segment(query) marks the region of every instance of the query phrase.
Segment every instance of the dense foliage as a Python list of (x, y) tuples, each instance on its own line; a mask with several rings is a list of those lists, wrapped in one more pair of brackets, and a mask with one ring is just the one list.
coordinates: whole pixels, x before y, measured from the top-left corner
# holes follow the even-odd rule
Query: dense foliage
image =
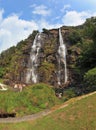
[(4, 78), (3, 77), (5, 73), (5, 69), (2, 67), (0, 67), (0, 78)]
[(91, 69), (87, 72), (86, 72), (84, 76), (84, 80), (86, 87), (87, 92), (88, 91), (92, 91), (96, 90), (96, 66), (95, 68)]
[(95, 40), (96, 36), (96, 19), (92, 18), (93, 19), (88, 19), (85, 24), (84, 27), (84, 32), (83, 30), (84, 34), (83, 37), (85, 37), (84, 41), (83, 39), (83, 44), (81, 48), (82, 50), (82, 52), (80, 56), (79, 62), (79, 66), (83, 69), (85, 69), (85, 71), (89, 71), (88, 70), (95, 67), (96, 65), (96, 38)]
[(77, 60), (77, 66), (81, 72), (81, 74), (82, 72), (84, 76), (82, 77), (84, 77), (83, 80), (83, 87), (85, 92), (93, 91), (96, 90), (96, 68), (95, 70), (96, 66), (96, 18), (90, 18), (92, 19), (87, 19), (87, 20), (83, 26), (83, 31), (82, 35), (83, 33), (82, 38), (83, 36), (82, 44), (80, 45), (81, 51), (81, 53)]
[(70, 43), (74, 45), (75, 44), (80, 43), (78, 42), (82, 43), (82, 39), (79, 32), (77, 30), (73, 30), (73, 31), (69, 33), (68, 39), (70, 42)]

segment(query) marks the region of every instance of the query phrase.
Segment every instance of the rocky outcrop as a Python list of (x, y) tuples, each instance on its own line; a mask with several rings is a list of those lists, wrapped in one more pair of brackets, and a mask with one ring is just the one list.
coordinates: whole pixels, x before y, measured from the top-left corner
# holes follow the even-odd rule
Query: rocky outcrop
[[(57, 60), (58, 56), (57, 57), (58, 53), (57, 51), (60, 43), (59, 42), (59, 30), (57, 29), (48, 30), (44, 32), (43, 31), (42, 42), (43, 40), (42, 45), (40, 49), (39, 58), (39, 65), (37, 69), (38, 77), (39, 77), (38, 82), (42, 82), (53, 85), (53, 86), (58, 87), (62, 87), (70, 85), (75, 81), (75, 83), (77, 79), (74, 78), (78, 75), (75, 71), (75, 66), (76, 60), (80, 52), (79, 48), (72, 46), (68, 38), (70, 32), (70, 28), (66, 27), (62, 27), (61, 29), (64, 42), (65, 42), (67, 49), (67, 60), (68, 78), (68, 83), (64, 84), (63, 82), (62, 86), (58, 86), (57, 81), (57, 76), (58, 64)], [(26, 83), (26, 74), (27, 72), (29, 59), (32, 45), (37, 32), (33, 33), (33, 34), (29, 36), (29, 38), (24, 41), (19, 42), (12, 56), (10, 63), (8, 63), (8, 70), (6, 70), (6, 73), (4, 77), (5, 79), (5, 83), (7, 84), (11, 84), (11, 86), (13, 82), (18, 83)], [(64, 79), (64, 75), (62, 73), (62, 80)], [(64, 66), (62, 64), (62, 70)], [(6, 66), (5, 67), (6, 69)]]

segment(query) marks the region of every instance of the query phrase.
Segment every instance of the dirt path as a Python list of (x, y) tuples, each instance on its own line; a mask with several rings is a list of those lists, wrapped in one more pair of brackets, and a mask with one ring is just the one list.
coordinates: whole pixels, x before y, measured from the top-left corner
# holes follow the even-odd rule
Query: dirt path
[(13, 118), (2, 118), (0, 119), (0, 123), (17, 123), (31, 120), (34, 120), (44, 116), (48, 115), (57, 110), (63, 108), (67, 107), (70, 103), (75, 103), (77, 101), (92, 95), (96, 93), (96, 91), (90, 94), (85, 95), (75, 98), (73, 98), (63, 104), (64, 105), (56, 106), (54, 107), (49, 110), (46, 110), (42, 112), (40, 112), (36, 114), (26, 116)]

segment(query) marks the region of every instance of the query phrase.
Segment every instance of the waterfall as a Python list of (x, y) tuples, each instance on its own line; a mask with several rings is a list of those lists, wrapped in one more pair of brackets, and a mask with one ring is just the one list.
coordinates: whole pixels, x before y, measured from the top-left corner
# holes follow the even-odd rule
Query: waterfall
[(41, 33), (37, 33), (37, 35), (35, 37), (33, 44), (31, 48), (30, 58), (29, 62), (29, 66), (27, 70), (26, 83), (31, 83), (29, 82), (37, 83), (38, 81), (38, 72), (37, 74), (38, 60), (39, 53), (41, 46)]
[(66, 49), (66, 45), (64, 43), (63, 38), (61, 33), (61, 29), (59, 29), (59, 41), (60, 45), (58, 51), (58, 55), (59, 53), (58, 58), (58, 63), (59, 65), (58, 70), (59, 68), (58, 73), (57, 79), (58, 81), (58, 85), (61, 85), (61, 75), (62, 77), (61, 71), (62, 73), (61, 67), (61, 63), (63, 63), (64, 67), (64, 72), (63, 70), (64, 74), (63, 72), (65, 78), (64, 81), (64, 83), (66, 83), (68, 78), (67, 75), (67, 70), (66, 57), (66, 51), (67, 53)]

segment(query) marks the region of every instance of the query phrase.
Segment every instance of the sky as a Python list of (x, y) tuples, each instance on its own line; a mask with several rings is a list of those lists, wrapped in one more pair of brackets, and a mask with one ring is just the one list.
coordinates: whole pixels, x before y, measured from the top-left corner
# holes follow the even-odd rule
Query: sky
[(27, 38), (33, 31), (33, 30), (37, 30), (42, 31), (43, 28), (50, 29), (54, 28), (58, 28), (64, 25), (69, 26), (75, 26), (83, 24), (85, 22), (86, 18), (89, 18), (93, 16), (96, 16), (96, 0), (0, 0), (0, 53), (10, 47), (17, 44), (18, 42)]

